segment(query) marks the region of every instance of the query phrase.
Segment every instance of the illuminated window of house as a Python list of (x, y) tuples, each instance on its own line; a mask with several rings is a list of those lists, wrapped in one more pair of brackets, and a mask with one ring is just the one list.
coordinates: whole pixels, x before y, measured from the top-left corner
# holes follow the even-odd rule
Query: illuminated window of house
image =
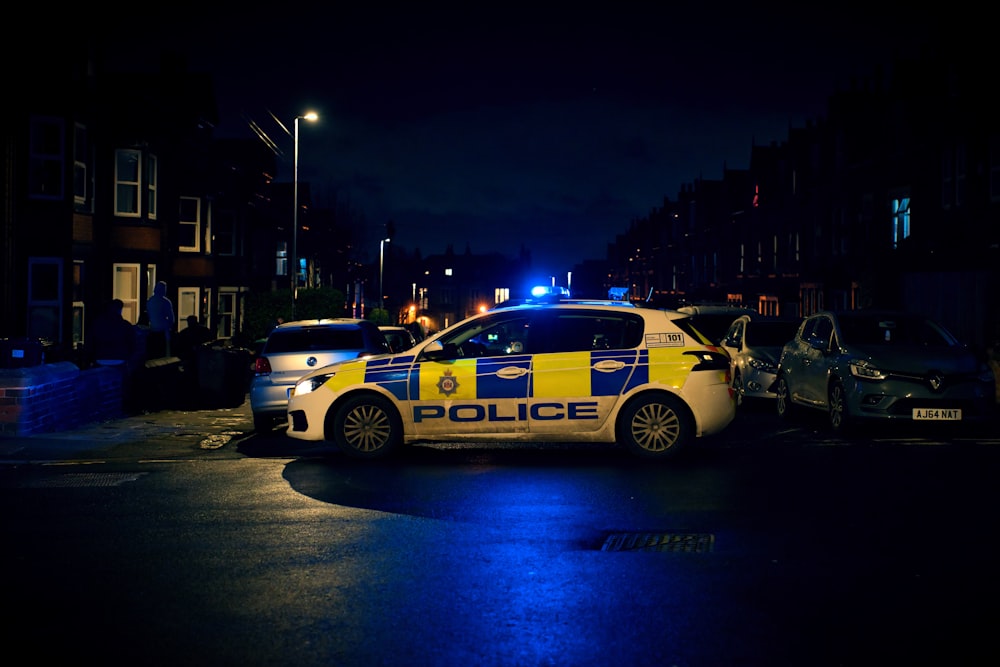
[(910, 201), (909, 197), (904, 197), (892, 200), (892, 248), (897, 248), (899, 243), (909, 237), (910, 233)]
[(149, 219), (156, 219), (157, 215), (157, 193), (158, 171), (158, 162), (156, 156), (150, 154), (147, 159), (147, 214)]
[(199, 252), (201, 248), (200, 240), (201, 236), (201, 199), (197, 197), (180, 197), (178, 224), (178, 250), (185, 252)]

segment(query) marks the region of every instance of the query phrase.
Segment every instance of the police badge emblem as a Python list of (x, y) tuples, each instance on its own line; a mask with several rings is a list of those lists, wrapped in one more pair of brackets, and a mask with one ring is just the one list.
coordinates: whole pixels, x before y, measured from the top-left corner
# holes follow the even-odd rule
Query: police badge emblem
[(446, 370), (439, 380), (437, 384), (440, 393), (444, 394), (446, 397), (456, 392), (459, 386), (459, 385), (451, 370)]

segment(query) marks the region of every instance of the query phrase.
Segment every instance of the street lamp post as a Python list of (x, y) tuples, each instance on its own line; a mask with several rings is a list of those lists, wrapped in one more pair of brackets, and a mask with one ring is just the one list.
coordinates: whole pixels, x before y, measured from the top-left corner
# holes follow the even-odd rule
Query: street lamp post
[(315, 112), (309, 111), (302, 115), (295, 116), (294, 122), (293, 182), (293, 228), (292, 251), (290, 270), (290, 277), (292, 281), (292, 310), (294, 316), (297, 297), (298, 279), (299, 273), (297, 247), (298, 225), (298, 167), (299, 145), (299, 120), (304, 119), (311, 122), (317, 121), (319, 115)]
[(390, 241), (390, 238), (385, 238), (380, 241), (380, 257), (379, 280), (379, 295), (380, 307), (383, 311), (385, 304), (384, 297), (383, 280), (384, 258), (384, 244)]

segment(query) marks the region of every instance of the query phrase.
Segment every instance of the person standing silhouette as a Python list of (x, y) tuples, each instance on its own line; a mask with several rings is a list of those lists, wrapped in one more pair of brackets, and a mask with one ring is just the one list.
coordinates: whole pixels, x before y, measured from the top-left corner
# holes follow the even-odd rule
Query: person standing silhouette
[(158, 281), (154, 288), (154, 292), (147, 301), (146, 310), (149, 317), (149, 334), (147, 340), (147, 351), (149, 358), (155, 358), (171, 356), (171, 341), (175, 320), (174, 310), (170, 299), (166, 296), (168, 284), (164, 281)]
[(92, 341), (91, 350), (91, 355), (93, 362), (99, 365), (131, 365), (135, 358), (137, 347), (137, 336), (136, 327), (126, 320), (122, 315), (124, 304), (122, 300), (116, 298), (111, 301), (106, 310), (94, 320), (88, 343)]
[(191, 361), (195, 359), (198, 348), (204, 344), (212, 341), (213, 337), (209, 329), (200, 323), (198, 317), (192, 314), (187, 316), (186, 320), (187, 324), (186, 328), (177, 333), (176, 338), (175, 354), (184, 361)]

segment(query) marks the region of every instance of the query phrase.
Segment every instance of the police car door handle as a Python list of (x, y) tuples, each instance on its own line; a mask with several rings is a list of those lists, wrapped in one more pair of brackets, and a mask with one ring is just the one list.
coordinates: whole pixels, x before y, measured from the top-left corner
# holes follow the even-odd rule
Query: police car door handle
[(500, 378), (509, 379), (514, 379), (522, 376), (528, 372), (528, 368), (518, 367), (504, 367), (497, 372), (497, 374)]
[(594, 364), (593, 368), (598, 371), (607, 372), (614, 372), (624, 367), (625, 363), (619, 360), (602, 360)]

